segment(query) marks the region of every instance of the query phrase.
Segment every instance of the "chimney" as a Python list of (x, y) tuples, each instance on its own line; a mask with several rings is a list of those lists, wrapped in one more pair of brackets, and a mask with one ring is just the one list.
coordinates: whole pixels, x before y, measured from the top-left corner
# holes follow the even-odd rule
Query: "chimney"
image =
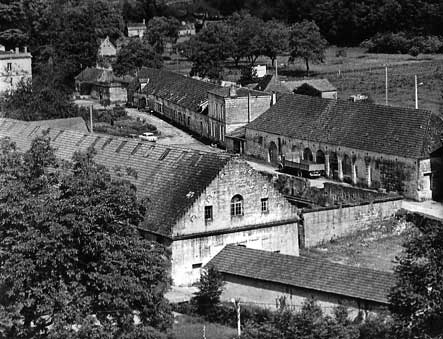
[(28, 53), (28, 48), (26, 45), (24, 48), (24, 53)]
[(143, 21), (143, 25), (147, 24), (146, 23), (144, 18)]
[(16, 47), (15, 50), (15, 54), (19, 54), (19, 47)]
[(237, 91), (234, 85), (231, 85), (229, 91), (229, 97), (233, 97), (237, 96)]
[(271, 102), (271, 106), (272, 106), (276, 104), (276, 93), (274, 92), (272, 92)]

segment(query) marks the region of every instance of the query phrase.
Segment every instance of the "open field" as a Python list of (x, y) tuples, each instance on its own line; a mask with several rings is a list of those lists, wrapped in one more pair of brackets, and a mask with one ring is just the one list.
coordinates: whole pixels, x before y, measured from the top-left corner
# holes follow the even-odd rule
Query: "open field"
[(302, 250), (301, 255), (328, 260), (334, 262), (353, 266), (362, 267), (386, 271), (393, 271), (394, 265), (395, 257), (399, 255), (403, 249), (402, 245), (406, 239), (411, 225), (404, 222), (393, 219), (379, 225), (375, 225), (370, 230), (360, 232), (354, 235), (335, 240), (325, 245), (314, 248)]
[(203, 331), (205, 326), (205, 337), (209, 339), (226, 339), (235, 338), (237, 334), (236, 329), (221, 325), (207, 322), (199, 318), (179, 314), (175, 317), (175, 321), (173, 329), (174, 338), (179, 339), (199, 339), (203, 338)]
[[(443, 55), (439, 54), (429, 55), (420, 55), (416, 57), (398, 54), (379, 54), (367, 53), (361, 48), (345, 48), (346, 57), (336, 57), (337, 47), (332, 47), (327, 50), (324, 64), (311, 64), (311, 77), (316, 78), (326, 77), (337, 87), (340, 99), (346, 99), (353, 94), (361, 94), (370, 95), (376, 103), (385, 104), (385, 65), (388, 65), (388, 101), (389, 105), (415, 108), (414, 83), (414, 75), (418, 75), (418, 82), (423, 84), (418, 88), (419, 107), (443, 114)], [(303, 61), (297, 61), (291, 64), (288, 63), (288, 56), (278, 56), (279, 73), (282, 78), (291, 79), (300, 79), (305, 77), (305, 67)], [(190, 74), (191, 63), (183, 59), (178, 59), (174, 56), (165, 66), (169, 69), (184, 74)], [(228, 62), (225, 72), (225, 80), (238, 80), (240, 70), (233, 68), (232, 64)], [(257, 60), (257, 64), (266, 64), (269, 72), (274, 72), (269, 58), (261, 57)]]

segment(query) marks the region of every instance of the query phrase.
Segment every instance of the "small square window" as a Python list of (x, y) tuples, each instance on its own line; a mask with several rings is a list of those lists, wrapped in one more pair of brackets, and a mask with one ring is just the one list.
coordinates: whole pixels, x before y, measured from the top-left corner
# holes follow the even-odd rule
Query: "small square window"
[(7, 71), (11, 71), (12, 69), (12, 63), (7, 63)]
[(262, 213), (266, 213), (269, 212), (268, 199), (269, 198), (262, 198), (261, 201), (261, 209)]
[(205, 216), (205, 221), (212, 221), (213, 219), (213, 206), (205, 206), (204, 214)]

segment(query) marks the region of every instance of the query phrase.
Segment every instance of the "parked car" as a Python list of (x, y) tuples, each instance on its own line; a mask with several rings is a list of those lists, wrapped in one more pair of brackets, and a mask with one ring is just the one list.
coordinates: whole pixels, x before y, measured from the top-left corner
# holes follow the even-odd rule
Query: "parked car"
[(158, 139), (158, 137), (151, 132), (146, 132), (140, 135), (139, 136), (140, 139), (143, 140), (152, 142), (156, 142)]

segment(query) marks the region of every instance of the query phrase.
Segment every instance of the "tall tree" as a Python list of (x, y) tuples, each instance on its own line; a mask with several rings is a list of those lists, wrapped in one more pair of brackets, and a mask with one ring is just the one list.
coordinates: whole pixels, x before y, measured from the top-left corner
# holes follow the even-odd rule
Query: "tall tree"
[(132, 72), (141, 67), (145, 67), (160, 68), (162, 65), (162, 60), (160, 55), (156, 53), (153, 47), (146, 42), (138, 39), (131, 39), (126, 44), (122, 46), (117, 55), (116, 61), (113, 65), (113, 69), (117, 75), (124, 75)]
[(147, 25), (147, 31), (145, 37), (147, 41), (150, 45), (154, 47), (155, 51), (160, 54), (164, 53), (164, 49), (166, 42), (176, 43), (178, 36), (178, 31), (180, 24), (178, 20), (174, 18), (160, 17), (155, 17), (150, 19)]
[(293, 60), (300, 57), (305, 63), (308, 77), (310, 69), (309, 64), (311, 62), (323, 62), (326, 48), (327, 46), (327, 41), (323, 38), (317, 25), (312, 21), (303, 21), (303, 22), (294, 24), (291, 28), (289, 46), (291, 53), (290, 59)]
[[(169, 306), (163, 295), (169, 284), (168, 274), (169, 254), (166, 248), (159, 244), (143, 239), (136, 228), (146, 213), (145, 204), (137, 198), (134, 188), (128, 181), (114, 181), (107, 170), (94, 162), (92, 150), (74, 155), (72, 163), (62, 162), (56, 158), (47, 135), (34, 140), (29, 151), (21, 154), (9, 140), (2, 138), (0, 152), (0, 316), (0, 332), (6, 338), (76, 338), (75, 325), (83, 327), (90, 332), (106, 332), (106, 338), (131, 338), (130, 334), (144, 331), (150, 333), (150, 326), (163, 331), (171, 325), (171, 315)], [(134, 314), (139, 318), (140, 325), (134, 326)], [(84, 321), (91, 318), (89, 325)]]
[(199, 290), (195, 294), (192, 300), (197, 306), (197, 312), (202, 315), (209, 316), (210, 313), (214, 311), (216, 307), (220, 302), (220, 298), (223, 291), (224, 283), (222, 274), (214, 267), (211, 266), (202, 272), (201, 276), (200, 281), (198, 285)]
[(443, 333), (443, 287), (442, 283), (443, 279), (443, 221), (415, 213), (407, 216), (407, 220), (415, 223), (416, 229), (404, 245), (404, 250), (398, 259), (399, 264), (395, 267), (396, 283), (389, 297), (391, 311), (399, 324), (402, 338), (432, 337)]
[(263, 54), (271, 59), (273, 65), (278, 55), (282, 53), (287, 51), (289, 46), (289, 28), (284, 24), (276, 20), (272, 20), (265, 23), (262, 36), (262, 43), (264, 47), (263, 50)]
[(3, 44), (8, 50), (23, 45), (28, 41), (29, 37), (27, 33), (23, 28), (22, 23), (24, 19), (23, 12), (21, 6), (21, 2), (17, 0), (0, 0), (0, 44)]

